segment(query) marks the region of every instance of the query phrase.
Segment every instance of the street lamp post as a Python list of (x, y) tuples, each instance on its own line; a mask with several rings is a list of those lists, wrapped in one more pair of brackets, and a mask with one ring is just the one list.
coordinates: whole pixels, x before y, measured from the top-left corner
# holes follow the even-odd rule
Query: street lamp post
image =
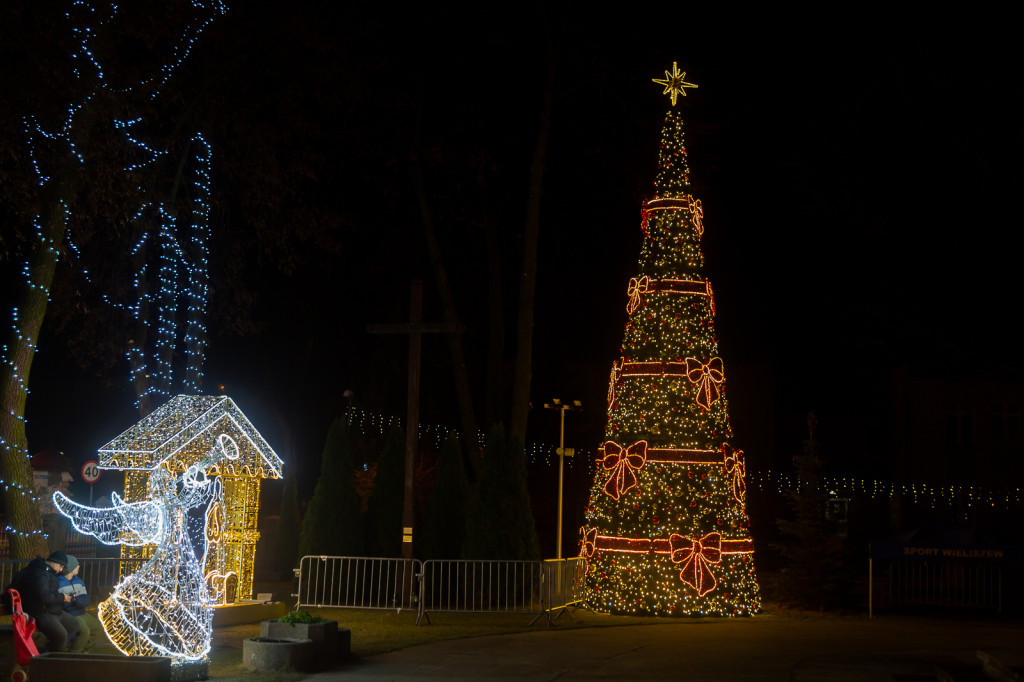
[(574, 452), (573, 448), (565, 449), (564, 444), (564, 423), (566, 411), (577, 411), (581, 409), (581, 402), (575, 399), (569, 404), (564, 403), (559, 399), (553, 399), (551, 403), (544, 403), (544, 409), (555, 409), (560, 411), (560, 436), (559, 447), (556, 452), (559, 457), (558, 509), (557, 514), (557, 546), (556, 559), (562, 559), (562, 523), (564, 460), (565, 456), (572, 456)]

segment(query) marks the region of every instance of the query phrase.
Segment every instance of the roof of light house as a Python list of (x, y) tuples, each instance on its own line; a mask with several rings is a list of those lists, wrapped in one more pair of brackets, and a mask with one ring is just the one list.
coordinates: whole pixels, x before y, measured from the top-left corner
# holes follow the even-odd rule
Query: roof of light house
[(233, 401), (225, 396), (198, 396), (178, 395), (98, 450), (100, 468), (118, 470), (151, 470), (159, 468), (183, 472), (192, 464), (209, 454), (222, 434), (230, 436), (239, 447), (238, 460), (223, 460), (209, 469), (208, 473), (279, 479), (282, 475), (282, 461)]

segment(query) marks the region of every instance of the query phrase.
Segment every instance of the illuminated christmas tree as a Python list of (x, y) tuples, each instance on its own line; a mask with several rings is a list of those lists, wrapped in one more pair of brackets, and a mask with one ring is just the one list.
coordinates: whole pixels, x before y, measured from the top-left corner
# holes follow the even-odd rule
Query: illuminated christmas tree
[(581, 555), (587, 560), (587, 604), (595, 610), (619, 613), (745, 615), (758, 611), (759, 597), (745, 499), (745, 469), (743, 453), (730, 445), (731, 430), (724, 390), (725, 371), (714, 330), (715, 306), (711, 284), (704, 276), (700, 242), (704, 227), (701, 201), (691, 194), (681, 115), (674, 109), (678, 97), (693, 87), (674, 65), (661, 81), (672, 103), (663, 126), (653, 198), (645, 201), (641, 214), (642, 243), (638, 273), (628, 284), (626, 309), (628, 316), (620, 358), (613, 363), (608, 394), (608, 422), (581, 534)]

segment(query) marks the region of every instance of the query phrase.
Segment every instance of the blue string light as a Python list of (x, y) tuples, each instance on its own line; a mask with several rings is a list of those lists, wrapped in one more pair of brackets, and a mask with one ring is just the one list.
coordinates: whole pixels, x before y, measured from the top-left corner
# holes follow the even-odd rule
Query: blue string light
[(199, 393), (202, 381), (202, 368), (207, 335), (205, 320), (209, 290), (208, 261), (209, 218), (210, 208), (210, 165), (212, 158), (212, 148), (201, 135), (196, 135), (193, 140), (199, 150), (196, 154), (196, 162), (193, 179), (195, 190), (193, 194), (191, 244), (194, 258), (188, 270), (189, 280), (185, 340), (186, 367), (184, 385), (186, 390)]
[[(76, 42), (71, 54), (75, 80), (87, 85), (88, 94), (67, 105), (61, 121), (51, 129), (46, 129), (37, 117), (30, 115), (22, 119), (29, 161), (39, 187), (49, 186), (68, 159), (83, 165), (85, 159), (75, 140), (80, 115), (98, 93), (145, 93), (153, 100), (194, 47), (196, 40), (215, 18), (228, 11), (223, 0), (193, 0), (193, 18), (172, 47), (168, 58), (153, 75), (126, 88), (113, 88), (93, 45), (101, 29), (118, 16), (119, 4), (74, 0), (66, 16)], [(188, 319), (185, 338), (190, 390), (196, 390), (201, 382), (201, 368), (205, 337), (204, 318), (208, 291), (207, 252), (210, 185), (209, 178), (210, 147), (200, 135), (193, 139), (196, 146), (192, 229), (188, 239), (189, 259), (179, 244), (173, 216), (161, 205), (143, 204), (137, 217), (147, 208), (154, 207), (158, 218), (156, 236), (144, 233), (133, 248), (133, 256), (149, 242), (160, 245), (157, 351), (162, 351), (153, 387), (162, 382), (161, 391), (170, 395), (170, 362), (175, 338), (174, 309), (185, 297), (177, 291), (180, 272), (186, 270), (189, 290), (187, 295)], [(37, 351), (34, 339), (24, 337), (21, 331), (22, 313), (16, 305), (11, 311), (12, 343), (2, 345), (2, 360), (21, 396), (17, 402), (24, 405), (29, 392), (19, 357), (31, 359)], [(131, 173), (149, 165), (167, 153), (133, 135), (131, 130), (142, 118), (113, 119), (113, 128), (121, 133), (129, 147), (138, 151), (141, 159), (123, 168)], [(31, 219), (37, 243), (32, 253), (44, 253), (57, 261), (61, 244), (46, 236), (43, 213)], [(58, 233), (68, 244), (70, 253), (81, 266), (81, 254), (68, 229), (72, 212), (65, 202), (59, 199), (57, 218), (62, 224)], [(27, 293), (50, 297), (49, 283), (36, 281), (28, 258), (21, 268)], [(140, 273), (136, 272), (134, 284), (139, 296), (132, 306), (116, 306), (130, 311), (138, 321), (152, 294), (141, 290)], [(28, 458), (27, 446), (0, 439), (0, 449)], [(21, 483), (0, 480), (0, 484), (38, 501)], [(23, 535), (45, 535), (40, 531), (23, 531), (7, 526), (7, 532)], [(144, 361), (130, 371), (132, 380), (147, 369)], [(24, 415), (12, 411), (9, 416), (25, 425)], [(83, 276), (89, 279), (88, 268), (80, 267)], [(134, 350), (144, 354), (144, 349), (129, 349), (129, 357)]]

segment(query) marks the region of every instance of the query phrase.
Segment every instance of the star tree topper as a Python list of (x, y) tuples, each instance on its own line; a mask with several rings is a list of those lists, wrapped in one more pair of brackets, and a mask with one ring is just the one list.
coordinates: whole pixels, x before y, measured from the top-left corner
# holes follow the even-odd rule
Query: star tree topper
[(664, 86), (663, 94), (669, 94), (671, 99), (672, 105), (676, 105), (678, 95), (686, 96), (685, 88), (697, 88), (697, 85), (689, 83), (684, 80), (686, 73), (678, 70), (677, 62), (673, 62), (673, 68), (671, 72), (665, 70), (665, 79), (652, 79), (654, 82)]

